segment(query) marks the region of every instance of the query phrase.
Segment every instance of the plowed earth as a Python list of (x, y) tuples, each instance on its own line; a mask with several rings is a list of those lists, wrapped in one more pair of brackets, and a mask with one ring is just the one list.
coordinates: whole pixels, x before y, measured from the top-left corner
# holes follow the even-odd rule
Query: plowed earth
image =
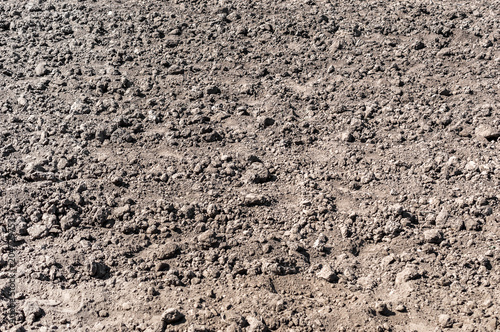
[[(496, 331), (499, 325), (500, 249), (500, 110), (500, 1), (275, 1), (140, 1), (4, 0), (0, 2), (0, 210), (2, 242), (0, 265), (0, 331), (35, 331)], [(11, 273), (15, 273), (15, 294), (9, 294)], [(13, 322), (8, 299), (14, 298), (16, 316)], [(8, 263), (11, 249), (16, 257), (15, 267)]]

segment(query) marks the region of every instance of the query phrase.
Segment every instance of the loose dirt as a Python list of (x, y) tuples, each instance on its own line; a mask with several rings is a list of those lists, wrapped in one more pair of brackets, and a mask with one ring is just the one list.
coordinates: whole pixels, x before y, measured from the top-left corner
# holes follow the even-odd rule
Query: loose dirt
[[(176, 0), (172, 1), (6, 0), (0, 2), (0, 227), (2, 242), (0, 261), (0, 331), (494, 331), (499, 329), (500, 273), (500, 108), (500, 1), (322, 1), (248, 1)], [(16, 320), (12, 323), (9, 306), (10, 248), (15, 254)], [(16, 240), (9, 247), (9, 229)]]

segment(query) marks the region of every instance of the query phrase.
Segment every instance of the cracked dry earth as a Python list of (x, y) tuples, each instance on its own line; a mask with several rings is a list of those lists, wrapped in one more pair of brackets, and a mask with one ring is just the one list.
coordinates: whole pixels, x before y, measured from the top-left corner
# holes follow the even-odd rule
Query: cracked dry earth
[[(0, 262), (0, 331), (19, 331), (494, 331), (500, 328), (500, 212), (500, 97), (500, 1), (263, 0), (259, 1), (202, 0), (144, 1), (37, 0), (31, 1), (0, 1), (0, 228), (2, 239)], [(15, 294), (10, 294), (9, 278), (15, 272)], [(10, 315), (9, 298), (17, 305), (15, 319)], [(10, 248), (16, 255), (15, 268), (8, 263)], [(15, 242), (8, 245), (9, 231), (15, 235)]]

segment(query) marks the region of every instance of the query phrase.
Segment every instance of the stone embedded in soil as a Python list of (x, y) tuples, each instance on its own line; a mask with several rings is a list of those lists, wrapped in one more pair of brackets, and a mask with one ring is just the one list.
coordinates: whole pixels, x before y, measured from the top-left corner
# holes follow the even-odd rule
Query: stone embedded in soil
[(44, 63), (39, 63), (35, 68), (35, 74), (38, 76), (42, 76), (46, 74), (47, 73), (46, 64)]
[(268, 327), (262, 321), (257, 318), (253, 316), (248, 316), (250, 317), (246, 317), (246, 319), (249, 325), (247, 328), (247, 331), (250, 332), (264, 332), (268, 331)]
[(34, 322), (44, 314), (44, 310), (35, 302), (31, 301), (26, 301), (24, 305), (22, 306), (22, 310), (26, 319), (26, 321), (30, 326)]
[(91, 261), (87, 263), (87, 269), (89, 276), (96, 278), (103, 278), (108, 274), (109, 270), (110, 270), (108, 266), (101, 262), (93, 261)]
[(331, 267), (331, 266), (327, 264), (328, 265), (324, 265), (320, 271), (316, 274), (317, 277), (325, 280), (330, 283), (336, 283), (339, 279), (336, 273)]
[(203, 325), (193, 324), (192, 326), (191, 324), (187, 331), (188, 332), (206, 332), (211, 331), (210, 329)]
[(354, 142), (355, 138), (354, 137), (350, 131), (345, 131), (341, 133), (341, 140), (345, 142)]
[(250, 193), (245, 196), (245, 205), (250, 206), (254, 206), (261, 205), (265, 204), (267, 200), (265, 196), (257, 194)]
[(313, 248), (314, 248), (319, 251), (323, 251), (325, 249), (324, 246), (327, 242), (327, 237), (322, 233), (320, 233), (318, 237), (313, 244)]
[(414, 268), (412, 267), (406, 267), (400, 272), (396, 275), (395, 284), (398, 285), (402, 285), (402, 284), (411, 280), (415, 280), (421, 277), (420, 273)]
[(160, 262), (155, 265), (155, 271), (159, 272), (163, 271), (167, 271), (170, 267), (166, 262)]
[(60, 218), (59, 223), (61, 227), (62, 230), (67, 230), (74, 226), (77, 226), (79, 221), (79, 218), (77, 213), (75, 212), (71, 212), (67, 214)]
[(177, 244), (173, 243), (167, 243), (159, 248), (157, 251), (157, 258), (161, 260), (168, 259), (175, 257), (178, 253), (179, 251), (179, 247)]
[(406, 306), (403, 304), (400, 303), (396, 305), (395, 310), (399, 312), (406, 312), (407, 310)]
[(205, 249), (214, 246), (218, 243), (217, 239), (216, 234), (213, 230), (208, 230), (198, 235), (197, 240), (201, 247)]
[(123, 217), (124, 215), (130, 211), (130, 205), (128, 204), (125, 205), (120, 207), (115, 208), (113, 211), (113, 215), (114, 217), (119, 219)]
[(438, 244), (443, 240), (443, 235), (441, 231), (434, 229), (430, 229), (423, 232), (425, 242), (429, 243), (433, 243)]
[(266, 182), (270, 180), (270, 175), (268, 170), (264, 165), (264, 164), (257, 162), (255, 162), (250, 165), (248, 170), (245, 172), (244, 177), (246, 183), (262, 183)]
[(215, 94), (220, 94), (221, 92), (221, 90), (216, 85), (212, 85), (208, 87), (207, 86), (206, 92), (208, 95)]
[(391, 315), (392, 312), (388, 309), (387, 304), (383, 302), (377, 302), (375, 305), (375, 309), (376, 313), (383, 316), (387, 316)]
[(485, 124), (482, 124), (477, 127), (476, 126), (475, 132), (476, 136), (490, 140), (498, 139), (500, 136), (500, 129), (494, 128), (493, 126)]
[(164, 311), (161, 318), (162, 323), (163, 327), (163, 331), (165, 331), (167, 327), (167, 325), (175, 323), (181, 320), (185, 316), (178, 309), (174, 308), (169, 308)]
[(444, 328), (450, 328), (453, 326), (453, 322), (451, 318), (448, 314), (440, 314), (438, 318), (439, 325)]
[(45, 224), (35, 224), (35, 225), (28, 227), (27, 231), (30, 236), (33, 240), (42, 238), (48, 235), (49, 234), (49, 230), (51, 226), (49, 226)]

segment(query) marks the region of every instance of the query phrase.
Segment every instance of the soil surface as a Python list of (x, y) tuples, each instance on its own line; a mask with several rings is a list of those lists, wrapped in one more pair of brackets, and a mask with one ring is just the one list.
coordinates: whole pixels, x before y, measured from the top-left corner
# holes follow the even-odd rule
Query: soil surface
[[(93, 0), (0, 1), (0, 231), (2, 238), (0, 261), (0, 331), (9, 331), (399, 331), (494, 331), (500, 329), (500, 1), (406, 1), (274, 0), (250, 1), (208, 0)], [(13, 322), (8, 299), (14, 300), (16, 315)], [(15, 294), (11, 294), (10, 276), (15, 273)], [(15, 265), (8, 261), (14, 252)]]

